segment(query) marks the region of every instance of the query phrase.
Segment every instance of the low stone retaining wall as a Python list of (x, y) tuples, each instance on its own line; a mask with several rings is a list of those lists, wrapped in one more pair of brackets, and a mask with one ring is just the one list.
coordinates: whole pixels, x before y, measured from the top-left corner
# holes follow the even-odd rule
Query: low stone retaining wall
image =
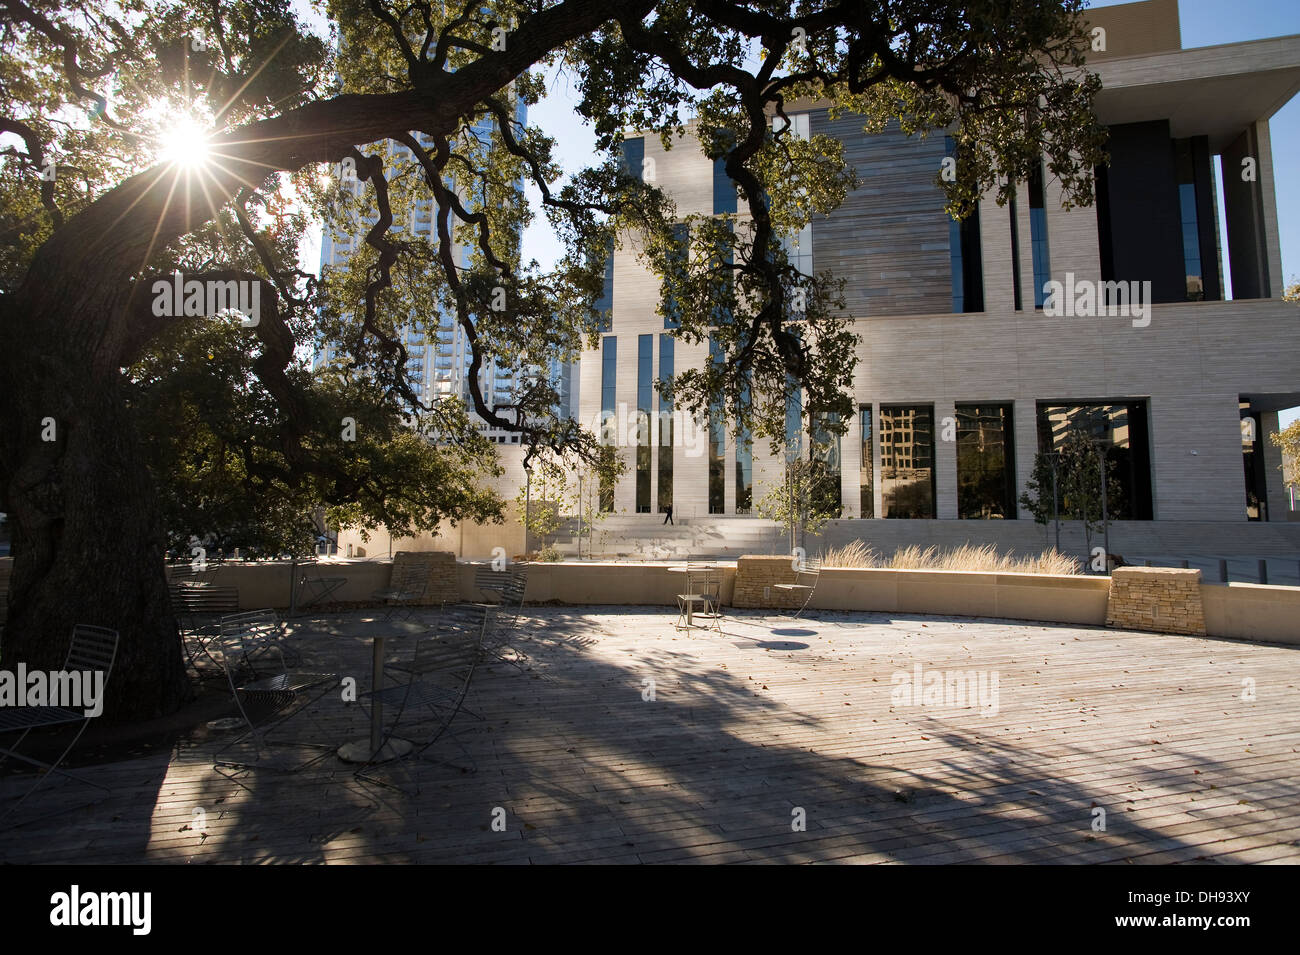
[(1242, 583), (1202, 583), (1201, 592), (1207, 632), (1213, 636), (1266, 641), (1300, 645), (1300, 587), (1276, 586)]
[(1207, 634), (1201, 595), (1201, 571), (1191, 569), (1145, 567), (1120, 567), (1112, 572), (1108, 601), (1107, 624), (1119, 628), (1202, 636)]
[[(809, 608), (988, 617), (1102, 626), (1115, 619), (1109, 612), (1111, 584), (1135, 572), (1160, 574), (1161, 568), (1118, 568), (1114, 577), (1068, 576), (938, 571), (823, 568)], [(667, 565), (606, 562), (558, 562), (530, 564), (526, 602), (604, 605), (650, 605), (674, 608), (685, 577), (668, 572)], [(1202, 607), (1202, 632), (1211, 636), (1300, 645), (1300, 588), (1239, 583), (1222, 584), (1199, 582), (1197, 589)], [(212, 564), (206, 576), (214, 585), (238, 587), (242, 609), (288, 608), (289, 562)], [(364, 602), (391, 582), (391, 563), (372, 560), (343, 560), (297, 566), (298, 573), (347, 578), (345, 584), (328, 599), (340, 602)], [(475, 564), (457, 562), (455, 566), (458, 599), (483, 599), (474, 585)], [(739, 606), (746, 592), (736, 599), (737, 568), (721, 567), (723, 606)], [(789, 558), (764, 557), (763, 572), (795, 579)], [(1150, 630), (1145, 621), (1125, 616), (1126, 623), (1111, 625)], [(451, 568), (447, 554), (438, 557), (439, 573)], [(1174, 576), (1197, 572), (1176, 570)]]
[(394, 556), (390, 578), (390, 582), (403, 579), (409, 568), (414, 568), (411, 573), (427, 575), (427, 587), (423, 598), (415, 603), (427, 606), (440, 606), (444, 603), (459, 601), (461, 593), (461, 588), (456, 557), (453, 552), (433, 551), (420, 552), (410, 551), (399, 551)]
[[(743, 556), (738, 559), (732, 606), (743, 608), (796, 609), (803, 606), (807, 592), (777, 589), (777, 584), (793, 584), (797, 582), (797, 574), (794, 568), (794, 558), (786, 556)], [(811, 582), (806, 574), (803, 582)]]

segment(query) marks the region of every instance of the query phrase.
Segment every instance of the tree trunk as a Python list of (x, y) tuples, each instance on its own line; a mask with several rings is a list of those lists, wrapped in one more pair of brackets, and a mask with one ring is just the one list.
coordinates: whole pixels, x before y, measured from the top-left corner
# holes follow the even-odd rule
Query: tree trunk
[(5, 371), (4, 453), (0, 465), (4, 504), (11, 523), (14, 564), (10, 584), (8, 621), (0, 645), (0, 660), (6, 670), (20, 662), (41, 670), (62, 668), (75, 623), (116, 629), (120, 636), (116, 661), (105, 688), (105, 718), (115, 721), (142, 720), (175, 711), (190, 694), (175, 620), (170, 611), (163, 565), (164, 538), (151, 475), (143, 465), (138, 442), (123, 400), (119, 369), (94, 362), (86, 346), (59, 321), (27, 313), (20, 322), (13, 313), (1, 316), (0, 365)]

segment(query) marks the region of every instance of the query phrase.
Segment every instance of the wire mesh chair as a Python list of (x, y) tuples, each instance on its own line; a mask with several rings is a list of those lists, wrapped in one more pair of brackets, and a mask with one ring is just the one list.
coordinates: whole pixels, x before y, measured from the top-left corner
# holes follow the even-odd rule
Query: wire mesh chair
[(176, 619), (189, 665), (201, 680), (204, 676), (204, 668), (199, 664), (205, 658), (220, 669), (220, 663), (209, 650), (209, 644), (218, 636), (220, 617), (239, 612), (240, 608), (239, 590), (231, 586), (216, 586), (188, 575), (174, 576), (169, 581), (169, 597), (173, 615)]
[(484, 649), (486, 654), (498, 660), (520, 668), (528, 657), (516, 644), (515, 638), (519, 633), (523, 606), (526, 594), (528, 574), (526, 567), (515, 566), (510, 572), (500, 591), (501, 597), (494, 625), (489, 628), (485, 636)]
[[(223, 770), (244, 770), (254, 768), (269, 768), (292, 772), (305, 768), (334, 750), (332, 745), (315, 743), (268, 741), (268, 735), (305, 711), (338, 684), (338, 675), (333, 673), (291, 671), (288, 666), (283, 630), (272, 609), (231, 615), (222, 619), (218, 639), (222, 661), (235, 702), (247, 730), (214, 753), (214, 768), (228, 776)], [(323, 750), (310, 759), (278, 764), (266, 759), (274, 746)], [(272, 675), (261, 677), (254, 668), (254, 660), (273, 655), (279, 663)], [(269, 709), (272, 718), (260, 726), (250, 711)], [(243, 755), (238, 758), (225, 755), (239, 749)], [(251, 740), (252, 759), (246, 758)], [(293, 705), (305, 697), (305, 706)]]
[(296, 614), (311, 607), (321, 605), (343, 587), (349, 579), (344, 576), (324, 576), (321, 572), (322, 566), (316, 556), (297, 563), (297, 572), (294, 582), (295, 589), (290, 603)]
[[(363, 696), (372, 702), (395, 708), (396, 712), (375, 755), (392, 752), (390, 745), (398, 728), (404, 721), (413, 730), (420, 729), (422, 736), (403, 759), (419, 758), (445, 735), (460, 712), (483, 719), (464, 704), (474, 675), (484, 653), (484, 643), (498, 618), (498, 609), (489, 605), (479, 604), (445, 609), (437, 626), (419, 640), (412, 661), (393, 663), (389, 668), (403, 677), (396, 685), (371, 691)], [(354, 773), (358, 780), (401, 789), (379, 773), (380, 760), (373, 758)]]
[(497, 570), (489, 564), (475, 568), (474, 586), (490, 602), (496, 603), (501, 601), (502, 594), (510, 582), (513, 575), (511, 571), (505, 570)]
[(822, 564), (821, 559), (813, 559), (803, 558), (795, 565), (796, 579), (794, 583), (781, 583), (773, 585), (774, 589), (788, 593), (798, 593), (803, 592), (805, 596), (802, 605), (792, 614), (792, 618), (798, 618), (807, 607), (811, 600), (814, 593), (820, 576)]
[[(52, 775), (58, 775), (105, 792), (111, 792), (109, 787), (58, 768), (76, 745), (94, 717), (84, 712), (62, 706), (45, 705), (0, 708), (0, 733), (21, 732), (21, 736), (9, 747), (0, 747), (0, 766), (10, 758), (35, 766), (42, 770), (33, 786), (0, 817), (0, 824), (10, 818), (23, 803)], [(69, 673), (103, 671), (102, 687), (106, 687), (115, 661), (119, 640), (118, 632), (107, 628), (78, 624), (74, 628), (63, 671)], [(82, 724), (58, 758), (51, 764), (16, 752), (32, 730), (71, 724), (78, 721)], [(69, 809), (83, 808), (95, 801), (91, 801)]]
[(386, 604), (384, 619), (389, 620), (400, 611), (404, 611), (406, 620), (412, 616), (428, 590), (430, 578), (430, 569), (428, 565), (408, 552), (399, 552), (394, 556), (389, 587), (385, 590), (375, 592), (371, 597)]
[[(684, 630), (699, 628), (721, 630), (720, 592), (721, 588), (721, 570), (711, 566), (687, 562), (685, 593), (677, 594), (679, 614), (675, 629)], [(703, 625), (695, 623), (694, 619), (703, 617), (707, 622)]]

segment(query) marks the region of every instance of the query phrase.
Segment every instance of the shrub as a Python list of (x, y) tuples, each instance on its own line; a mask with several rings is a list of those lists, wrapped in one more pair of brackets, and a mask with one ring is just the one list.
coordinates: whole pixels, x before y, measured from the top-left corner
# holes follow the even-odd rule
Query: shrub
[(1050, 574), (1079, 574), (1082, 569), (1079, 560), (1050, 549), (1036, 555), (1022, 557), (1000, 553), (993, 544), (980, 545), (965, 544), (942, 552), (934, 544), (927, 547), (912, 545), (899, 549), (887, 560), (864, 541), (854, 541), (842, 547), (829, 549), (823, 557), (825, 567), (852, 568), (928, 569), (939, 570)]

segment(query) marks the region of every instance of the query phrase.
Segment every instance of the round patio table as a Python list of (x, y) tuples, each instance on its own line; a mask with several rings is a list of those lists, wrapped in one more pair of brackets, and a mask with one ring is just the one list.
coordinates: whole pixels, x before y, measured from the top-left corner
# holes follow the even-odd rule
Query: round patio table
[[(371, 728), (369, 737), (343, 744), (336, 752), (343, 761), (355, 763), (376, 763), (385, 762), (408, 755), (415, 746), (411, 741), (391, 736), (386, 743), (383, 738), (383, 704), (378, 696), (372, 696)], [(383, 687), (384, 667), (384, 650), (387, 634), (376, 634), (372, 639), (373, 648), (372, 661), (372, 694), (376, 693)], [(398, 634), (403, 637), (414, 634)]]

